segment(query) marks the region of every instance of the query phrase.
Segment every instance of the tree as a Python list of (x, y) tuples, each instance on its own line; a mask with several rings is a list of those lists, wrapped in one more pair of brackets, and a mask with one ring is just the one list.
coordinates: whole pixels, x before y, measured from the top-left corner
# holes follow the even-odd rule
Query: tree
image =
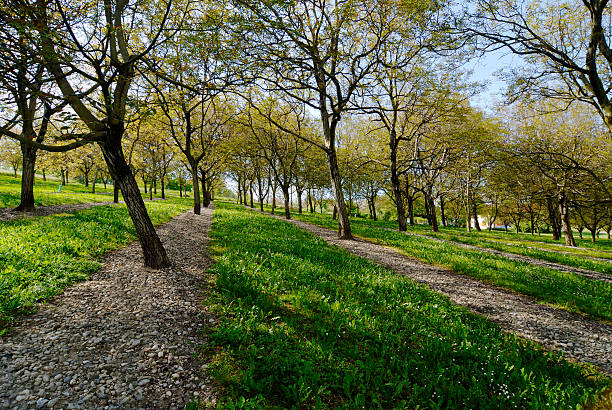
[(612, 27), (611, 13), (607, 0), (574, 0), (566, 2), (548, 2), (513, 0), (494, 1), (486, 0), (472, 0), (467, 4), (460, 28), (460, 32), (475, 40), (477, 49), (487, 51), (505, 48), (518, 55), (524, 56), (531, 66), (513, 73), (513, 91), (516, 95), (537, 93), (546, 97), (557, 98), (569, 104), (576, 101), (586, 102), (595, 108), (608, 128), (612, 129), (611, 81), (609, 73), (612, 68), (612, 52), (609, 38)]
[(250, 46), (245, 49), (244, 61), (250, 60), (254, 62), (252, 71), (264, 89), (286, 95), (289, 99), (306, 106), (318, 113), (320, 119), (322, 140), (308, 140), (325, 152), (328, 162), (329, 174), (339, 216), (339, 237), (345, 239), (352, 239), (349, 219), (344, 198), (336, 151), (336, 132), (342, 117), (347, 111), (358, 87), (365, 85), (368, 75), (379, 65), (378, 52), (389, 33), (378, 19), (381, 14), (380, 7), (387, 3), (357, 2), (344, 0), (314, 2), (307, 0), (288, 2), (235, 0), (247, 29), (244, 34)]

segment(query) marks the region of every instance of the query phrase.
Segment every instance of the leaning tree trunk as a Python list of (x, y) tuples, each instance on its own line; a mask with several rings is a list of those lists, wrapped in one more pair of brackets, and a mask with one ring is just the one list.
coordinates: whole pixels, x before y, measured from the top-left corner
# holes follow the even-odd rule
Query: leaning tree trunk
[(125, 159), (121, 144), (121, 131), (119, 135), (114, 137), (111, 135), (105, 143), (99, 145), (102, 151), (109, 171), (114, 181), (120, 188), (143, 252), (145, 266), (153, 268), (160, 268), (167, 267), (171, 264), (160, 239), (159, 238), (148, 214), (137, 183), (128, 164)]
[(18, 211), (33, 211), (35, 207), (34, 200), (34, 194), (33, 190), (34, 188), (35, 166), (37, 153), (37, 149), (26, 144), (21, 143), (22, 159), (21, 195), (20, 203), (15, 210)]
[(338, 214), (339, 232), (339, 239), (353, 239), (351, 228), (343, 193), (340, 173), (339, 171), (335, 147), (331, 146), (327, 152), (328, 161), (332, 190), (335, 198)]
[(194, 207), (194, 214), (201, 215), (201, 206), (199, 190), (198, 169), (197, 164), (193, 160), (191, 164), (192, 182), (193, 187)]
[(565, 241), (566, 245), (569, 246), (575, 247), (576, 245), (571, 229), (571, 225), (569, 219), (569, 209), (566, 196), (563, 192), (558, 195), (559, 208), (561, 216), (562, 227), (564, 231)]

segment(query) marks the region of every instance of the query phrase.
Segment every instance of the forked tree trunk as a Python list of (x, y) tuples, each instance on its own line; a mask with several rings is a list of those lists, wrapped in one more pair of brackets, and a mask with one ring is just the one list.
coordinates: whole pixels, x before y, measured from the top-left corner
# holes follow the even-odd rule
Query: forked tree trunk
[(145, 266), (153, 268), (162, 268), (170, 266), (170, 262), (166, 252), (157, 234), (148, 214), (137, 183), (128, 164), (125, 159), (121, 144), (121, 136), (122, 132), (118, 132), (119, 135), (114, 138), (111, 136), (104, 144), (100, 144), (108, 169), (115, 182), (121, 190), (129, 213), (131, 218), (143, 252)]
[(29, 146), (27, 144), (21, 143), (22, 159), (21, 193), (20, 199), (20, 203), (15, 210), (20, 211), (33, 211), (35, 207), (34, 200), (34, 190), (35, 166), (37, 153), (37, 149)]

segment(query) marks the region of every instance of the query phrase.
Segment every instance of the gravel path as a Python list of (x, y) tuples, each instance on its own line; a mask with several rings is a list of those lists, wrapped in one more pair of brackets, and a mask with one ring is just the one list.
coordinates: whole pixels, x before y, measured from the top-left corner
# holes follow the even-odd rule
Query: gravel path
[(582, 362), (590, 362), (609, 375), (612, 375), (612, 326), (584, 316), (558, 309), (538, 303), (528, 296), (523, 296), (454, 272), (418, 261), (386, 247), (362, 240), (348, 241), (338, 239), (335, 231), (292, 219), (293, 224), (324, 239), (330, 244), (343, 248), (356, 255), (380, 264), (414, 280), (428, 285), (432, 289), (446, 295), (455, 303), (465, 306), (499, 324), (506, 330), (535, 341), (548, 348), (563, 351), (567, 356)]
[(45, 206), (36, 207), (33, 212), (26, 212), (14, 211), (13, 208), (0, 208), (0, 221), (9, 221), (21, 218), (39, 216), (45, 216), (67, 212), (77, 211), (91, 208), (95, 206), (100, 206), (114, 203), (111, 201), (104, 201), (102, 202), (94, 202), (73, 204), (69, 204)]
[(73, 286), (0, 339), (0, 408), (183, 408), (193, 395), (205, 403), (216, 403), (216, 395), (210, 381), (203, 372), (206, 366), (193, 357), (198, 347), (206, 340), (200, 332), (205, 322), (214, 322), (214, 318), (203, 310), (202, 303), (207, 279), (205, 271), (211, 262), (205, 250), (212, 217), (212, 209), (203, 209), (201, 217), (186, 211), (157, 230), (174, 264), (171, 268), (160, 270), (143, 268), (139, 244), (135, 243), (108, 255), (103, 261), (103, 268), (88, 281)]
[[(608, 274), (552, 262), (546, 261), (525, 256), (472, 245), (465, 244), (458, 242), (442, 239), (426, 235), (407, 232), (403, 233), (412, 236), (424, 238), (440, 242), (447, 243), (467, 249), (488, 253), (504, 257), (509, 259), (534, 265), (583, 276), (587, 278), (612, 283), (612, 276)], [(381, 229), (398, 232), (398, 231), (388, 228), (381, 228)]]

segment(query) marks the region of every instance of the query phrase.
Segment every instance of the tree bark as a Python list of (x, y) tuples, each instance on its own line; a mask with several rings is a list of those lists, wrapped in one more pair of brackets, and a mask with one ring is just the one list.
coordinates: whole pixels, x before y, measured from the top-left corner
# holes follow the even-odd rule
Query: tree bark
[(441, 217), (442, 221), (442, 225), (446, 227), (447, 226), (447, 222), (445, 214), (445, 204), (443, 196), (441, 196), (440, 199)]
[(428, 208), (429, 216), (431, 227), (433, 232), (437, 232), (439, 231), (439, 227), (437, 219), (437, 214), (434, 200), (433, 196), (429, 193), (427, 193), (426, 196), (426, 203), (429, 203)]
[(339, 234), (339, 238), (348, 240), (353, 239), (351, 231), (350, 223), (347, 211), (342, 188), (341, 179), (338, 166), (336, 151), (334, 146), (330, 146), (327, 152), (328, 163), (331, 182), (338, 212)]
[(565, 242), (567, 246), (575, 247), (576, 245), (571, 229), (571, 226), (569, 218), (569, 210), (567, 198), (565, 193), (559, 193), (558, 195), (559, 209), (561, 216), (562, 227), (564, 231)]
[(303, 210), (302, 205), (302, 197), (303, 191), (299, 189), (296, 188), (296, 192), (298, 205), (298, 213), (301, 214), (302, 214)]
[(20, 204), (14, 209), (17, 211), (32, 211), (35, 209), (34, 198), (34, 194), (35, 166), (37, 153), (37, 149), (29, 146), (27, 144), (21, 143), (22, 159), (22, 168), (21, 185)]
[(414, 199), (412, 196), (408, 196), (410, 197), (407, 197), (407, 211), (410, 225), (413, 226), (415, 225), (414, 210)]
[(390, 163), (391, 181), (393, 194), (394, 196), (397, 214), (398, 229), (401, 233), (407, 231), (407, 226), (406, 215), (401, 189), (399, 176), (397, 172), (397, 163), (396, 152), (392, 142), (391, 146)]
[(102, 151), (110, 173), (116, 183), (120, 188), (140, 243), (143, 253), (145, 266), (153, 268), (161, 268), (170, 266), (170, 262), (165, 250), (157, 234), (148, 214), (137, 183), (128, 164), (125, 159), (121, 144), (121, 136), (124, 130), (116, 131), (117, 135), (110, 135), (105, 143), (99, 145)]
[(194, 214), (199, 215), (201, 214), (201, 206), (199, 190), (198, 169), (197, 163), (193, 162), (189, 165), (191, 166), (192, 180), (193, 189), (194, 205)]
[(288, 187), (281, 186), (282, 194), (283, 192), (284, 202), (284, 208), (285, 218), (287, 219), (291, 219), (290, 206), (290, 198), (289, 187), (287, 186)]
[(119, 201), (119, 191), (120, 189), (118, 185), (116, 180), (113, 180), (113, 201), (114, 203), (118, 203)]
[(161, 197), (162, 199), (166, 199), (165, 194), (165, 180), (166, 172), (164, 172), (161, 177), (160, 184), (161, 182)]
[(476, 229), (476, 230), (480, 232), (481, 230), (481, 228), (478, 219), (477, 205), (475, 201), (473, 199), (472, 202), (472, 213), (474, 220), (474, 226)]
[(145, 179), (144, 174), (142, 178), (144, 187), (144, 192), (145, 194), (148, 193), (147, 186), (148, 181)]

